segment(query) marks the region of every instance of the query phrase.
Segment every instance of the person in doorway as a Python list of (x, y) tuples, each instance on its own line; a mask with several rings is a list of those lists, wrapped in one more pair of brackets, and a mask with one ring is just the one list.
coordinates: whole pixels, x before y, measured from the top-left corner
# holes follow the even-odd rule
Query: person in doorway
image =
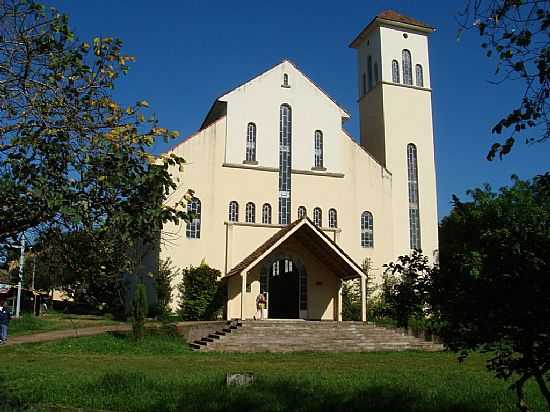
[(4, 344), (7, 342), (8, 336), (8, 324), (11, 318), (11, 315), (9, 311), (5, 306), (5, 302), (4, 300), (0, 300), (0, 344)]
[(254, 317), (254, 321), (255, 320), (263, 319), (263, 314), (266, 304), (267, 301), (265, 296), (264, 293), (260, 293), (257, 297), (256, 299), (256, 303), (257, 311)]

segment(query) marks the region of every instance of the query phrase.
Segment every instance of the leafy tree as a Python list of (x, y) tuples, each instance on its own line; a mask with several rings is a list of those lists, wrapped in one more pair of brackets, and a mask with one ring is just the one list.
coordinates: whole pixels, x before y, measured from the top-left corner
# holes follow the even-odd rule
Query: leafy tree
[(387, 268), (384, 274), (384, 281), (382, 287), (383, 301), (385, 302), (387, 315), (396, 321), (399, 327), (408, 327), (409, 321), (413, 318), (424, 319), (428, 297), (428, 287), (431, 274), (432, 268), (427, 257), (422, 254), (420, 250), (414, 250), (411, 255), (398, 256), (397, 262), (391, 262), (383, 267)]
[(211, 320), (215, 319), (223, 303), (223, 297), (224, 283), (217, 281), (221, 273), (219, 270), (211, 268), (204, 262), (198, 267), (192, 267), (183, 269), (182, 275), (182, 281), (178, 288), (180, 293), (180, 302), (179, 313), (184, 320)]
[(467, 0), (465, 9), (462, 15), (461, 30), (475, 28), (483, 39), (482, 47), (487, 50), (487, 56), (495, 55), (498, 61), (496, 72), (499, 84), (509, 80), (520, 80), (525, 84), (524, 94), (518, 106), (507, 115), (496, 123), (492, 130), (497, 136), (507, 132), (508, 136), (503, 142), (493, 144), (487, 156), (491, 161), (497, 154), (501, 157), (510, 152), (519, 134), (530, 132), (525, 139), (527, 143), (548, 141), (550, 137), (550, 120), (548, 110), (548, 99), (550, 95), (550, 2), (546, 0)]
[(450, 215), (442, 220), (440, 232), (440, 270), (433, 273), (430, 288), (431, 302), (434, 312), (434, 319), (440, 324), (438, 332), (450, 349), (459, 353), (462, 360), (471, 352), (480, 350), (491, 354), (487, 366), (497, 377), (513, 381), (512, 388), (517, 392), (519, 410), (528, 411), (523, 389), (527, 380), (534, 379), (550, 408), (550, 393), (548, 389), (550, 378), (550, 233), (550, 175), (546, 174), (531, 181), (522, 181), (513, 176), (513, 185), (493, 192), (489, 186), (470, 191), (471, 200), (465, 203), (454, 197), (454, 207)]
[(133, 311), (132, 326), (134, 339), (137, 341), (142, 341), (145, 333), (145, 317), (147, 316), (148, 306), (145, 286), (143, 283), (139, 283), (136, 285), (135, 296), (133, 302)]
[(156, 118), (147, 114), (148, 102), (140, 101), (133, 105), (121, 105), (113, 99), (113, 90), (120, 75), (126, 73), (133, 58), (122, 53), (122, 41), (108, 37), (98, 37), (89, 42), (77, 40), (69, 26), (67, 17), (30, 0), (5, 0), (0, 2), (0, 194), (0, 243), (12, 240), (23, 233), (33, 232), (31, 238), (50, 230), (62, 233), (78, 233), (88, 248), (75, 246), (84, 253), (73, 259), (71, 268), (89, 282), (97, 282), (108, 288), (109, 278), (120, 278), (122, 273), (132, 273), (136, 260), (127, 254), (157, 239), (165, 221), (177, 222), (187, 217), (184, 205), (191, 195), (187, 194), (169, 205), (164, 205), (166, 195), (177, 188), (169, 172), (170, 167), (182, 167), (184, 160), (172, 153), (155, 159), (148, 151), (157, 140), (175, 138), (178, 134), (160, 126)]

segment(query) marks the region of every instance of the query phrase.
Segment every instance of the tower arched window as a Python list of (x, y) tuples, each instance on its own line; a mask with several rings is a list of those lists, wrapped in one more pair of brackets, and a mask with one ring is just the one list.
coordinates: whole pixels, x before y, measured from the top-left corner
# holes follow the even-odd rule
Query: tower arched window
[(379, 63), (375, 62), (373, 67), (374, 75), (374, 83), (375, 85), (378, 83), (379, 77), (378, 68), (378, 64)]
[(317, 168), (323, 168), (324, 159), (322, 158), (324, 157), (323, 152), (323, 134), (320, 130), (316, 130), (315, 132), (314, 139), (314, 167)]
[(372, 89), (373, 85), (373, 74), (372, 57), (370, 56), (368, 56), (367, 63), (368, 83), (368, 88), (369, 90)]
[(421, 249), (421, 232), (420, 227), (419, 204), (418, 176), (417, 153), (417, 147), (411, 143), (407, 145), (407, 163), (408, 179), (409, 201), (409, 219), (410, 249)]
[(403, 78), (403, 83), (407, 85), (413, 85), (412, 70), (411, 53), (409, 50), (405, 49), (402, 52), (402, 56)]
[(253, 202), (249, 202), (246, 204), (245, 213), (245, 222), (248, 223), (255, 223), (256, 212), (255, 205)]
[(392, 82), (396, 83), (400, 83), (400, 79), (399, 64), (397, 60), (393, 60), (392, 63)]
[(418, 63), (415, 67), (416, 77), (416, 86), (420, 87), (424, 87), (423, 74), (423, 69), (421, 65), (419, 64)]
[(262, 223), (265, 224), (271, 224), (272, 220), (272, 212), (271, 205), (267, 203), (265, 203), (262, 207)]
[(320, 208), (319, 207), (315, 207), (313, 211), (313, 221), (316, 226), (321, 227), (322, 227), (322, 212)]
[(287, 104), (280, 105), (280, 135), (279, 158), (279, 224), (285, 225), (290, 224), (291, 200), (291, 159), (292, 137), (292, 112), (291, 107)]
[(328, 212), (329, 226), (331, 228), (337, 228), (337, 213), (335, 209), (331, 208)]
[(231, 222), (238, 222), (239, 220), (239, 204), (235, 201), (231, 201), (229, 204), (229, 213), (228, 220)]
[(290, 87), (289, 84), (289, 78), (287, 73), (284, 73), (283, 76), (283, 87)]
[(373, 217), (372, 213), (368, 211), (364, 211), (361, 216), (361, 246), (364, 248), (370, 248), (374, 247), (373, 226)]
[(193, 198), (187, 205), (187, 212), (193, 215), (193, 219), (187, 222), (186, 229), (186, 237), (189, 239), (200, 239), (201, 221), (201, 201), (197, 198)]
[(256, 162), (256, 127), (255, 123), (250, 122), (247, 127), (247, 131), (246, 152), (246, 162)]
[(301, 219), (307, 216), (307, 211), (305, 207), (306, 206), (299, 206), (298, 208), (297, 215), (298, 219)]

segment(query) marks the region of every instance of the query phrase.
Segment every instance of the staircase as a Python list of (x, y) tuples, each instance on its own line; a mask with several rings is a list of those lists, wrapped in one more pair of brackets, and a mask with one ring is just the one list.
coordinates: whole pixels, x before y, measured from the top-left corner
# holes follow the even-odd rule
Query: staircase
[(401, 351), (408, 350), (437, 351), (443, 349), (442, 345), (410, 336), (404, 335), (394, 330), (358, 322), (311, 321), (295, 320), (269, 320), (257, 321), (248, 320), (244, 321), (234, 321), (221, 331), (217, 332), (191, 344), (193, 349), (203, 351), (236, 352), (295, 352), (304, 351), (327, 352)]

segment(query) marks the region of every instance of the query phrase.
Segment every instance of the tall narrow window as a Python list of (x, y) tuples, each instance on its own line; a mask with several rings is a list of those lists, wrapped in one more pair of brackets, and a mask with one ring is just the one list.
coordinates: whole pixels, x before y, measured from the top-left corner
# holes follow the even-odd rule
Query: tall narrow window
[(392, 82), (396, 83), (400, 83), (400, 79), (399, 64), (397, 60), (393, 60), (392, 63)]
[(364, 72), (362, 75), (362, 94), (363, 96), (366, 95), (367, 91), (366, 75)]
[(421, 249), (421, 232), (420, 228), (419, 205), (418, 180), (417, 153), (417, 147), (413, 144), (407, 144), (407, 160), (408, 180), (409, 200), (410, 248), (413, 249)]
[(285, 73), (283, 75), (283, 87), (290, 87), (289, 84), (289, 80), (288, 75), (289, 74)]
[(307, 212), (305, 207), (303, 206), (299, 206), (298, 208), (297, 215), (298, 219), (301, 219), (307, 216)]
[(423, 69), (421, 65), (419, 64), (418, 63), (415, 67), (416, 75), (416, 86), (420, 87), (424, 87), (423, 74)]
[(247, 131), (246, 154), (246, 162), (256, 162), (256, 126), (253, 122), (249, 123), (248, 122)]
[(413, 85), (412, 71), (411, 54), (409, 50), (405, 49), (402, 52), (402, 56), (403, 78), (403, 83), (407, 85)]
[(367, 70), (368, 72), (368, 88), (369, 90), (372, 89), (373, 85), (373, 76), (372, 57), (370, 56), (368, 56)]
[(335, 209), (331, 208), (328, 213), (329, 225), (330, 228), (337, 228), (337, 213)]
[(316, 132), (315, 130), (314, 140), (314, 144), (315, 148), (314, 153), (314, 167), (320, 169), (324, 168), (323, 167), (323, 135), (321, 131), (317, 130)]
[(374, 73), (374, 84), (376, 85), (378, 82), (379, 77), (378, 70), (378, 64), (376, 61), (374, 64), (374, 69), (373, 67)]
[(292, 135), (292, 114), (291, 107), (287, 104), (280, 105), (280, 136), (279, 159), (279, 224), (285, 225), (290, 224), (291, 202), (291, 157)]
[(187, 223), (186, 228), (186, 237), (190, 239), (200, 239), (201, 219), (201, 201), (197, 198), (193, 198), (187, 205), (187, 211), (193, 214), (193, 219)]
[(361, 214), (361, 246), (364, 248), (370, 248), (374, 247), (373, 228), (373, 217), (371, 212), (366, 211)]
[(228, 217), (230, 222), (238, 222), (239, 218), (239, 206), (237, 202), (232, 200), (229, 204), (229, 215)]
[(245, 216), (245, 222), (248, 223), (255, 223), (255, 219), (256, 213), (255, 204), (251, 202), (246, 203)]
[(265, 224), (271, 224), (272, 220), (271, 213), (272, 215), (271, 206), (271, 205), (267, 203), (263, 205), (262, 210), (262, 223)]
[(319, 227), (322, 227), (322, 212), (320, 208), (316, 207), (313, 212), (313, 220), (315, 225)]

